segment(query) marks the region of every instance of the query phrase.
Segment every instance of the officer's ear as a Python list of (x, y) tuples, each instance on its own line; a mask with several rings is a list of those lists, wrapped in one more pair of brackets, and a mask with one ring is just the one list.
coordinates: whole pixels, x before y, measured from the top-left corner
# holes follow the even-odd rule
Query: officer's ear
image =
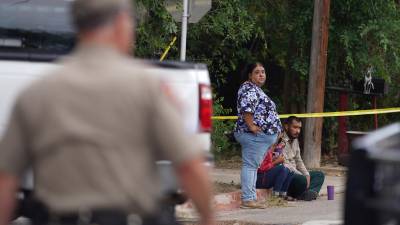
[(288, 131), (289, 127), (290, 126), (286, 123), (285, 122), (284, 127), (285, 131)]
[(131, 50), (131, 46), (133, 45), (134, 39), (134, 26), (133, 22), (129, 13), (125, 11), (121, 11), (116, 17), (113, 24), (115, 39), (118, 49), (123, 53), (129, 53)]

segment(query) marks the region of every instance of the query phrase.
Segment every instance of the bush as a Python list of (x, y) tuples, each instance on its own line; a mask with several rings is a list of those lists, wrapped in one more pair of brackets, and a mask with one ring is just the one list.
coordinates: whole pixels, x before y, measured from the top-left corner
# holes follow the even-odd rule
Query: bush
[[(235, 120), (213, 120), (213, 130), (211, 135), (212, 147), (212, 152), (216, 160), (225, 159), (230, 158), (237, 155), (240, 155), (239, 149), (240, 149), (239, 145), (236, 142), (233, 137), (233, 131), (235, 123)], [(213, 108), (214, 115), (222, 116), (225, 115), (229, 115), (233, 111), (230, 109), (225, 109), (222, 105), (223, 97), (218, 98), (214, 101)]]

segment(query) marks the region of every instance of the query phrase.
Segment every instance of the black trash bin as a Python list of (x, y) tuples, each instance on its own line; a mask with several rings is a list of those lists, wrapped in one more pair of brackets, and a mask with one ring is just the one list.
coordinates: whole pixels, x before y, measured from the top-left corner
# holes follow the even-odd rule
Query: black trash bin
[(351, 152), (346, 189), (345, 212), (345, 225), (373, 225), (400, 224), (400, 123), (396, 123), (373, 132), (355, 140), (352, 145), (353, 150)]
[[(351, 144), (355, 139), (363, 136), (367, 134), (368, 134), (368, 132), (360, 131), (346, 131), (347, 138), (348, 142), (348, 150), (351, 151)], [(347, 167), (349, 163), (350, 153), (351, 152), (348, 152), (344, 153), (339, 153), (338, 157), (338, 161), (339, 165), (345, 166)]]

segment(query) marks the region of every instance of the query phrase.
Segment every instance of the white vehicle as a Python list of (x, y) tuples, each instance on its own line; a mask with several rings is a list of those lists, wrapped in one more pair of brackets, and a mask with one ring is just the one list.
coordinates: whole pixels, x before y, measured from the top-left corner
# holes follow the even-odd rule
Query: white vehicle
[[(33, 1), (11, 0), (1, 0), (0, 5), (0, 139), (4, 130), (10, 115), (11, 108), (19, 92), (29, 83), (59, 66), (55, 63), (56, 59), (69, 53), (74, 45), (74, 32), (69, 23), (69, 6), (72, 0), (37, 0)], [(206, 65), (178, 62), (151, 62), (154, 66), (152, 72), (165, 82), (173, 94), (180, 106), (183, 121), (188, 134), (194, 134), (196, 139), (201, 143), (204, 150), (210, 152), (211, 115), (212, 111), (212, 96), (208, 71)], [(161, 171), (166, 193), (178, 189), (168, 161), (158, 161)], [(27, 189), (32, 188), (33, 182), (27, 178)]]

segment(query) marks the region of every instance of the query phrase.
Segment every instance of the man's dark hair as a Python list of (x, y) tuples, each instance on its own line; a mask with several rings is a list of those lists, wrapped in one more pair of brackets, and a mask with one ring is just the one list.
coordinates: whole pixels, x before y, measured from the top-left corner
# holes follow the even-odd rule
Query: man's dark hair
[(301, 119), (295, 116), (289, 116), (285, 121), (284, 123), (288, 125), (292, 124), (294, 122), (292, 121), (301, 122)]

